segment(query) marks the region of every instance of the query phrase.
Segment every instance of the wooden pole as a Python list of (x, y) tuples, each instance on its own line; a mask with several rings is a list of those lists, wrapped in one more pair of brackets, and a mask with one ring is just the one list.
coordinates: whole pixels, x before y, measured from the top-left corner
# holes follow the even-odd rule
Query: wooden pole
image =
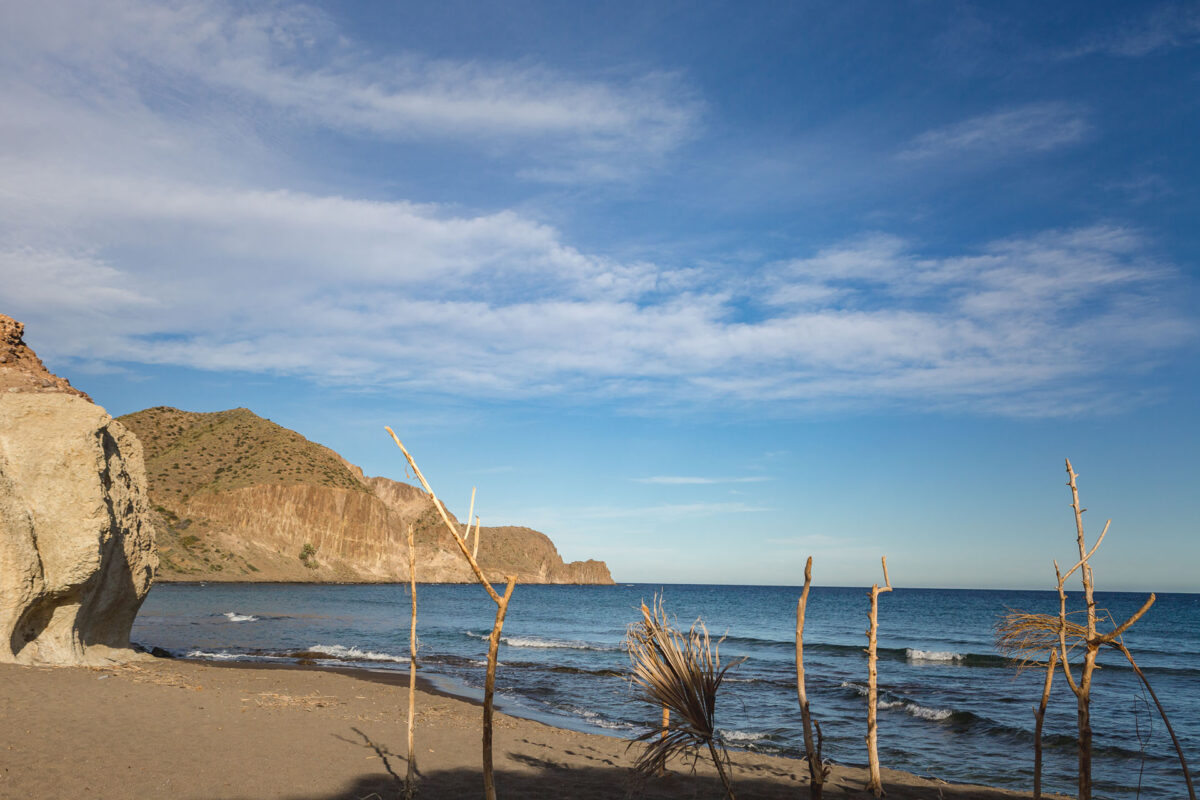
[(866, 738), (868, 753), (870, 777), (868, 787), (877, 799), (885, 794), (882, 784), (877, 749), (877, 707), (878, 701), (877, 678), (877, 640), (878, 618), (878, 598), (880, 594), (892, 591), (886, 563), (886, 555), (882, 559), (882, 567), (886, 586), (882, 588), (877, 584), (873, 584), (869, 595), (871, 602), (869, 615), (868, 642), (868, 730)]
[(496, 796), (493, 773), (493, 756), (492, 752), (495, 675), (499, 645), (505, 616), (515, 585), (515, 577), (508, 576), (505, 591), (498, 604), (493, 628), (489, 640), (489, 645), (483, 709), (484, 720), (483, 729), (483, 765), (485, 794), (486, 800), (495, 800)]
[(408, 761), (404, 792), (406, 800), (411, 800), (416, 793), (416, 780), (417, 774), (414, 735), (415, 713), (415, 694), (417, 641), (416, 636), (417, 610), (417, 593), (415, 575), (415, 553), (413, 524), (407, 525), (407, 539), (409, 551), (410, 584), (411, 598), (410, 649), (410, 662), (408, 720)]
[(1090, 687), (1094, 673), (1098, 648), (1090, 644), (1096, 637), (1096, 610), (1092, 574), (1085, 542), (1082, 515), (1086, 509), (1080, 507), (1076, 481), (1077, 475), (1073, 470), (1070, 461), (1066, 458), (1066, 470), (1069, 476), (1068, 484), (1072, 494), (1072, 504), (1077, 530), (1077, 541), (1081, 565), (1081, 580), (1085, 596), (1087, 643), (1079, 682), (1075, 690), (1077, 701), (1077, 724), (1079, 737), (1078, 758), (1078, 800), (1090, 800), (1092, 791), (1091, 778), (1091, 765), (1093, 733), (1090, 723)]
[[(669, 733), (670, 715), (670, 707), (663, 705), (662, 710), (660, 739), (666, 739)], [(665, 756), (659, 768), (659, 775), (666, 775), (667, 765)]]
[(806, 692), (805, 670), (803, 660), (803, 634), (805, 623), (807, 601), (811, 584), (812, 556), (807, 559), (804, 574), (804, 585), (797, 605), (795, 649), (798, 700), (801, 712), (804, 744), (810, 779), (810, 797), (814, 800), (818, 800), (822, 797), (823, 787), (826, 771), (821, 761), (820, 751), (813, 733), (813, 724)]
[(1042, 735), (1044, 718), (1051, 692), (1053, 676), (1057, 665), (1058, 655), (1056, 650), (1051, 650), (1049, 655), (1043, 691), (1039, 706), (1034, 708), (1035, 724), (1035, 740), (1034, 785), (1033, 792), (1034, 800), (1041, 800), (1042, 755)]

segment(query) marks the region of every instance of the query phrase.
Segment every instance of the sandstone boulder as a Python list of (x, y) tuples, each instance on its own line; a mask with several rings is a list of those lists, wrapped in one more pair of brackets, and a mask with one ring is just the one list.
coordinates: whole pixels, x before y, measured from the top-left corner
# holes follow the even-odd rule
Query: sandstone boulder
[(129, 635), (133, 620), (151, 584), (157, 563), (153, 530), (149, 519), (142, 451), (136, 437), (99, 407), (72, 392), (0, 391), (0, 661), (33, 664), (101, 664), (131, 658)]

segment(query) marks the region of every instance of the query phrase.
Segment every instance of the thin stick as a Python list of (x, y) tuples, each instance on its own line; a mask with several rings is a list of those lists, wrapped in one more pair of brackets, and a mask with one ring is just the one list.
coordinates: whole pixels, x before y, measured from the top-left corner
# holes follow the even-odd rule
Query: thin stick
[(797, 606), (796, 636), (795, 643), (798, 699), (801, 711), (804, 743), (810, 778), (810, 797), (814, 800), (821, 800), (825, 773), (813, 735), (813, 724), (806, 692), (805, 672), (803, 658), (803, 634), (805, 623), (807, 601), (811, 584), (812, 556), (807, 559), (804, 574), (804, 584)]
[[(470, 501), (468, 514), (466, 519), (464, 535), (464, 542), (470, 542), (471, 526), (471, 521), (474, 516), (474, 509), (476, 494), (476, 487), (472, 487), (471, 497)], [(476, 549), (476, 556), (477, 554), (477, 547)]]
[(1156, 600), (1156, 595), (1152, 593), (1141, 607), (1123, 623), (1118, 626), (1109, 633), (1096, 637), (1095, 642), (1098, 644), (1104, 644), (1111, 643), (1119, 637), (1149, 610)]
[(1110, 643), (1123, 653), (1154, 701), (1157, 708), (1175, 747), (1181, 766), (1188, 790), (1190, 800), (1197, 800), (1191, 777), (1181, 745), (1171, 725), (1164, 709), (1157, 697), (1148, 680), (1124, 644), (1120, 640)]
[(417, 648), (416, 632), (417, 616), (417, 592), (415, 574), (415, 554), (413, 525), (410, 523), (407, 528), (409, 556), (411, 603), (409, 700), (408, 715), (408, 765), (404, 793), (406, 800), (411, 800), (416, 793), (416, 762), (414, 736), (415, 712), (415, 685), (417, 664), (416, 660)]
[[(670, 708), (664, 704), (662, 708), (661, 731), (660, 738), (664, 740), (668, 737), (670, 721)], [(661, 776), (666, 774), (667, 766), (666, 756), (664, 751), (664, 758), (660, 764), (659, 775)]]
[(515, 577), (508, 576), (505, 591), (497, 607), (496, 615), (493, 629), (489, 638), (489, 645), (484, 697), (483, 754), (483, 763), (485, 794), (486, 800), (495, 800), (496, 796), (494, 783), (492, 753), (492, 727), (494, 704), (495, 675), (498, 651), (502, 629), (509, 602), (515, 586)]
[(1090, 687), (1095, 669), (1098, 646), (1093, 644), (1097, 637), (1096, 623), (1097, 619), (1092, 570), (1089, 561), (1089, 554), (1086, 548), (1082, 515), (1085, 510), (1080, 506), (1075, 474), (1070, 461), (1066, 458), (1066, 470), (1069, 476), (1068, 484), (1072, 494), (1072, 504), (1076, 525), (1081, 577), (1086, 605), (1086, 615), (1087, 645), (1078, 685), (1072, 687), (1077, 697), (1077, 724), (1079, 737), (1078, 758), (1078, 800), (1090, 800), (1092, 792), (1091, 771), (1093, 733), (1090, 721)]
[(1058, 657), (1057, 650), (1050, 650), (1042, 696), (1038, 707), (1034, 708), (1035, 724), (1035, 738), (1034, 785), (1033, 792), (1034, 800), (1040, 800), (1041, 794), (1042, 760), (1043, 755), (1042, 746), (1042, 735), (1044, 719), (1051, 693), (1053, 677), (1056, 668)]
[(480, 542), (480, 521), (478, 517), (475, 518), (475, 526), (473, 548), (473, 558), (478, 558), (478, 553)]
[(885, 794), (882, 784), (877, 749), (877, 705), (878, 701), (877, 678), (877, 640), (878, 618), (878, 598), (880, 594), (892, 591), (886, 563), (886, 555), (882, 559), (882, 565), (885, 582), (885, 587), (881, 588), (874, 583), (870, 592), (871, 606), (869, 614), (868, 643), (868, 729), (866, 740), (868, 751), (870, 778), (868, 786), (877, 799)]
[(445, 525), (452, 535), (460, 550), (467, 559), (480, 584), (485, 588), (493, 601), (499, 604), (501, 599), (499, 595), (488, 581), (454, 524), (450, 520), (441, 502), (436, 496), (410, 454), (390, 427), (385, 426), (385, 430), (389, 433), (404, 455), (408, 463), (433, 502)]

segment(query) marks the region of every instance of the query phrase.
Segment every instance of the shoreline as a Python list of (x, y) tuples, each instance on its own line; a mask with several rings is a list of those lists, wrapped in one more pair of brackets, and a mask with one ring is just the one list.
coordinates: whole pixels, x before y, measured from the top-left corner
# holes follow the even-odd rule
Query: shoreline
[[(406, 765), (407, 675), (349, 668), (244, 662), (220, 663), (148, 657), (113, 667), (32, 667), (0, 664), (0, 797), (50, 798), (77, 796), (104, 798), (286, 798), (290, 800), (387, 800), (400, 797)], [(494, 747), (498, 795), (511, 798), (620, 798), (637, 788), (631, 768), (637, 750), (626, 739), (563, 728), (497, 711)], [(418, 677), (416, 740), (421, 795), (431, 798), (475, 797), (481, 792), (479, 703), (444, 692)], [(735, 790), (740, 799), (806, 797), (807, 767), (802, 760), (731, 749)], [(993, 800), (1031, 796), (1007, 790), (948, 782), (884, 768), (884, 785), (893, 800)], [(698, 765), (672, 763), (668, 774), (642, 785), (640, 796), (665, 800), (723, 795), (712, 766), (702, 761)], [(868, 798), (865, 768), (838, 764), (826, 784), (826, 798)]]

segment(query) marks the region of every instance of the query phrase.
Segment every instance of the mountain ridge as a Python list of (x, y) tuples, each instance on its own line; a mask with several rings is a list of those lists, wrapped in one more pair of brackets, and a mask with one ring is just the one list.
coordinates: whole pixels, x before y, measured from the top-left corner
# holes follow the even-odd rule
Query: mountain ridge
[[(118, 418), (142, 440), (152, 505), (158, 518), (159, 581), (215, 581), (390, 582), (408, 579), (407, 525), (413, 524), (419, 582), (472, 582), (474, 577), (427, 495), (421, 488), (382, 477), (369, 477), (332, 450), (243, 408), (214, 412), (190, 412), (161, 405)], [(565, 563), (548, 536), (521, 526), (482, 527), (477, 560), (491, 581), (513, 573), (523, 583), (613, 583), (606, 564), (593, 560)]]

